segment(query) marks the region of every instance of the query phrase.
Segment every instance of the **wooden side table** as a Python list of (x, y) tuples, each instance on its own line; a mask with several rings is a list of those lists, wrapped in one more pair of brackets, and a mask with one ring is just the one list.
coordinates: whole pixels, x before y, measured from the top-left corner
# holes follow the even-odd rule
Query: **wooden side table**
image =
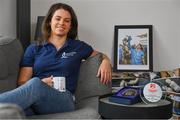
[(109, 96), (113, 95), (112, 94), (109, 94), (101, 96), (100, 95), (99, 100), (98, 111), (102, 118), (113, 119), (168, 119), (172, 117), (172, 106), (173, 106), (171, 101), (165, 100), (161, 100), (157, 103), (150, 104), (146, 104), (142, 102), (131, 105), (117, 104), (118, 103), (109, 102)]

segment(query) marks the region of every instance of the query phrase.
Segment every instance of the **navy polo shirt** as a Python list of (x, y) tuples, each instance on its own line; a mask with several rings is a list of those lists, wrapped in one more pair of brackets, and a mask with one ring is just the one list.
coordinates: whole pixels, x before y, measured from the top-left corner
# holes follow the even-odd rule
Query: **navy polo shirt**
[(54, 45), (50, 43), (46, 43), (42, 45), (32, 44), (28, 46), (26, 50), (23, 58), (21, 62), (21, 67), (32, 67), (33, 69), (33, 77), (39, 77), (40, 79), (44, 78), (49, 77), (52, 75), (55, 77), (58, 76), (62, 76), (66, 78), (66, 88), (72, 93), (74, 93), (77, 85), (79, 70), (82, 59), (85, 59), (89, 57), (93, 51), (92, 47), (87, 44), (83, 41), (77, 40), (68, 39), (62, 47), (58, 50), (56, 49)]

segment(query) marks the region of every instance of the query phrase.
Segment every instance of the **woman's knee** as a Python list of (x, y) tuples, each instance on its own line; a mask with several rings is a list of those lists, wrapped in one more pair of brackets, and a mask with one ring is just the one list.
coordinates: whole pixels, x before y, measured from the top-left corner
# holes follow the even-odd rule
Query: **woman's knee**
[(35, 84), (36, 85), (41, 83), (41, 82), (40, 78), (36, 77), (31, 78), (30, 80), (28, 80), (27, 84)]
[(36, 77), (32, 78), (25, 84), (28, 86), (35, 88), (39, 88), (44, 85), (43, 84), (43, 83), (40, 78)]
[(30, 92), (28, 93), (34, 96), (31, 96), (39, 99), (45, 95), (45, 92), (43, 92), (47, 90), (47, 85), (44, 85), (46, 84), (42, 82), (40, 78), (36, 77), (35, 77), (31, 79), (21, 87), (21, 89), (25, 89), (23, 90)]

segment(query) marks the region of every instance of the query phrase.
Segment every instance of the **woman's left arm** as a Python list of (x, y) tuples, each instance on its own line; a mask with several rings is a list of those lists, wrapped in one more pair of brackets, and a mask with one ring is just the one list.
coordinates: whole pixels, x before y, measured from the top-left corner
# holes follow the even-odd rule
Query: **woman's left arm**
[[(110, 60), (104, 53), (103, 56), (102, 61), (100, 65), (97, 73), (97, 77), (100, 77), (100, 81), (104, 84), (106, 84), (111, 81), (112, 77), (112, 72)], [(94, 55), (98, 54), (98, 52), (94, 50), (92, 54), (90, 55), (92, 56), (96, 56)]]

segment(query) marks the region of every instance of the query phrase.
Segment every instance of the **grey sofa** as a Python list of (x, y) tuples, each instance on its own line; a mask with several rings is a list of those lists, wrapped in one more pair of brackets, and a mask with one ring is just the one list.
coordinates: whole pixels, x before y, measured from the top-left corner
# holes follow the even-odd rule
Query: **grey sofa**
[[(98, 96), (109, 93), (111, 93), (111, 84), (105, 85), (101, 84), (99, 80), (96, 76), (97, 71), (102, 58), (102, 54), (99, 54), (94, 57), (89, 57), (86, 61), (82, 62), (79, 75), (78, 86), (75, 94), (76, 100), (75, 104), (76, 108), (76, 110), (71, 112), (58, 113), (54, 114), (42, 115), (35, 115), (27, 118), (47, 119), (95, 119), (100, 117), (98, 113)], [(16, 81), (17, 79), (19, 68), (19, 63), (21, 59), (23, 54), (23, 50), (19, 40), (9, 38), (5, 37), (7, 38), (0, 38), (0, 65), (1, 69), (0, 70), (0, 91), (1, 93), (5, 91), (11, 90), (17, 87)], [(25, 117), (23, 112), (22, 111), (18, 106), (9, 104), (0, 104), (0, 118), (5, 118), (9, 116), (13, 118), (23, 118)], [(4, 110), (8, 114), (3, 114)]]

